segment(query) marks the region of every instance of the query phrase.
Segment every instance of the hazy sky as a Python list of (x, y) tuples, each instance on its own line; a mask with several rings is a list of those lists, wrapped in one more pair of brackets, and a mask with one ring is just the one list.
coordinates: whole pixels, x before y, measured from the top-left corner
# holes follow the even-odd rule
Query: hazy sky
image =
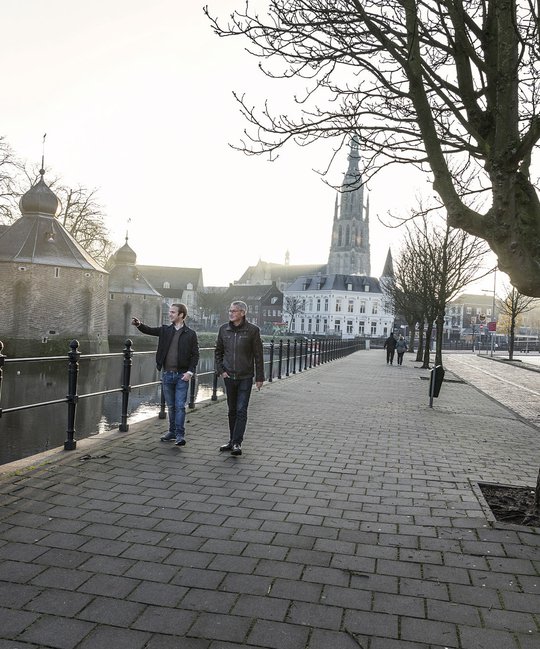
[[(1, 49), (3, 94), (0, 104), (0, 133), (23, 159), (40, 162), (43, 135), (46, 131), (46, 165), (68, 182), (98, 189), (113, 240), (123, 246), (126, 229), (139, 263), (202, 267), (205, 285), (228, 285), (259, 260), (282, 263), (288, 249), (291, 263), (327, 263), (335, 194), (313, 169), (325, 169), (332, 155), (332, 143), (327, 140), (309, 148), (287, 147), (275, 163), (261, 157), (248, 157), (228, 147), (240, 140), (245, 125), (231, 91), (245, 92), (256, 103), (266, 99), (282, 107), (285, 95), (279, 82), (272, 82), (256, 69), (258, 61), (244, 51), (245, 43), (238, 39), (221, 39), (213, 33), (201, 7), (208, 3), (212, 12), (225, 17), (236, 7), (242, 7), (245, 0), (46, 0), (3, 0)], [(408, 213), (418, 193), (432, 191), (426, 179), (402, 167), (381, 174), (368, 187), (371, 206), (371, 275), (379, 276), (390, 244), (396, 253), (401, 234), (378, 223), (377, 215), (387, 220), (387, 212)], [(332, 167), (329, 182), (339, 184), (348, 165), (344, 151)]]

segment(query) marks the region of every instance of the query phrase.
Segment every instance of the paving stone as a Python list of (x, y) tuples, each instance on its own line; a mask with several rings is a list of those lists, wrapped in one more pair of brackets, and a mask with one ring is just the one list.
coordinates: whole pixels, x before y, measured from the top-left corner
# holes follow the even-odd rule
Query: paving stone
[(39, 645), (61, 649), (71, 649), (78, 646), (81, 641), (86, 637), (95, 626), (93, 623), (64, 617), (42, 616), (21, 634), (20, 639), (29, 642), (34, 642)]
[(0, 627), (3, 638), (14, 638), (21, 633), (39, 617), (37, 614), (30, 612), (11, 609), (2, 607), (0, 610)]
[(251, 630), (247, 639), (250, 644), (271, 649), (298, 649), (298, 647), (305, 647), (309, 634), (309, 630), (304, 627), (296, 625), (262, 620), (258, 620)]
[(141, 649), (146, 646), (151, 634), (127, 629), (121, 629), (113, 627), (100, 626), (89, 634), (85, 640), (79, 645), (79, 649), (110, 649), (114, 646), (114, 649)]
[[(187, 589), (183, 587), (175, 585), (144, 581), (134, 588), (129, 595), (129, 599), (139, 602), (155, 605), (171, 606), (175, 607), (185, 594)], [(131, 580), (136, 584), (136, 580)]]
[[(3, 607), (20, 609), (28, 602), (38, 596), (40, 592), (39, 588), (23, 584), (0, 582), (0, 606)], [(2, 574), (1, 569), (0, 565), (0, 574)]]
[(138, 617), (144, 611), (145, 606), (141, 603), (119, 599), (115, 599), (108, 597), (95, 597), (84, 609), (79, 612), (78, 618), (97, 623), (104, 624), (129, 627)]
[(459, 633), (463, 649), (518, 649), (518, 645), (513, 634), (505, 631), (495, 630), (475, 627), (459, 626)]
[(74, 592), (69, 592), (65, 590), (49, 588), (35, 597), (34, 599), (26, 604), (25, 609), (37, 612), (67, 617), (74, 617), (92, 600), (92, 596)]

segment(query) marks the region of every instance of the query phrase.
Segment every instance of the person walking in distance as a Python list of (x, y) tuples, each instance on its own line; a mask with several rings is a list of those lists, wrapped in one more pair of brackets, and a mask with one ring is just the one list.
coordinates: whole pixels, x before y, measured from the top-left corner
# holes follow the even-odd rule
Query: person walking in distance
[(225, 386), (228, 407), (229, 441), (220, 447), (220, 452), (230, 451), (232, 455), (242, 455), (242, 444), (247, 422), (247, 414), (254, 376), (257, 389), (260, 390), (264, 381), (264, 364), (263, 349), (259, 328), (246, 320), (247, 304), (242, 301), (233, 301), (229, 309), (229, 322), (222, 325), (219, 330), (215, 350), (215, 366), (217, 374), (223, 378)]
[(397, 360), (397, 364), (401, 366), (403, 363), (403, 358), (404, 354), (408, 349), (407, 343), (401, 334), (398, 339), (396, 344)]
[(187, 399), (189, 383), (196, 370), (199, 359), (199, 348), (197, 334), (185, 324), (187, 309), (186, 305), (179, 303), (170, 305), (169, 310), (170, 325), (162, 325), (158, 327), (151, 327), (143, 323), (136, 317), (132, 319), (132, 324), (138, 328), (142, 333), (159, 337), (156, 355), (156, 365), (158, 370), (162, 371), (162, 386), (169, 417), (169, 432), (160, 438), (162, 442), (174, 440), (177, 446), (185, 446), (185, 407)]
[(393, 361), (397, 342), (394, 336), (393, 331), (386, 340), (384, 344), (384, 348), (386, 349), (386, 360), (387, 364), (393, 364)]

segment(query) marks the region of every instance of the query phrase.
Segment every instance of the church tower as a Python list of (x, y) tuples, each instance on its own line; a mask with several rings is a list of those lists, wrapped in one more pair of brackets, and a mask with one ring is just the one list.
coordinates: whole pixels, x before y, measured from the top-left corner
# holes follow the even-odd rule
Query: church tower
[(358, 164), (359, 159), (358, 144), (354, 137), (350, 145), (350, 152), (348, 158), (349, 164), (340, 191), (341, 200), (339, 204), (337, 195), (335, 204), (332, 237), (327, 270), (327, 274), (360, 275), (370, 275), (369, 215), (369, 199), (365, 206), (364, 201), (364, 190)]

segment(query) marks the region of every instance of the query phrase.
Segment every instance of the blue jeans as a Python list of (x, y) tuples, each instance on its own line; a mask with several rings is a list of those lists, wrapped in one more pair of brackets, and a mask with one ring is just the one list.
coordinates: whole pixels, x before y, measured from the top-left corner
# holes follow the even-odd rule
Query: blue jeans
[(163, 371), (162, 376), (162, 384), (164, 396), (168, 411), (169, 419), (169, 432), (170, 436), (175, 435), (176, 441), (183, 441), (185, 432), (184, 424), (185, 420), (185, 409), (187, 398), (189, 382), (182, 379), (185, 373), (174, 371)]
[(228, 416), (230, 435), (230, 440), (232, 444), (242, 444), (247, 422), (247, 412), (254, 379), (250, 378), (240, 379), (225, 378), (224, 381), (226, 391), (228, 407)]

